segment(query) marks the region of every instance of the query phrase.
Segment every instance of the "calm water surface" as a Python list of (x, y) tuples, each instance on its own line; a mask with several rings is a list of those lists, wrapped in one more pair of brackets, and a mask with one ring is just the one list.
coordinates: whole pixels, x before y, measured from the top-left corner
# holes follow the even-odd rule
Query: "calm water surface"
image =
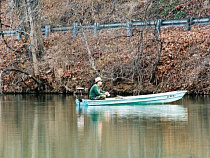
[(210, 158), (210, 96), (205, 96), (195, 97), (185, 96), (183, 99), (172, 104), (139, 106), (97, 107), (89, 107), (79, 108), (75, 106), (75, 96), (57, 95), (4, 95), (0, 97), (0, 157), (3, 158)]

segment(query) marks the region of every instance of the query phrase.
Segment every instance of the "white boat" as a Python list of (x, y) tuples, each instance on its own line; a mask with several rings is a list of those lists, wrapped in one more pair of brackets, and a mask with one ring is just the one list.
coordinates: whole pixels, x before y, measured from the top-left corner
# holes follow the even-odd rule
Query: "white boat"
[(131, 104), (136, 105), (155, 104), (170, 103), (178, 100), (182, 98), (187, 92), (188, 91), (181, 90), (179, 91), (175, 91), (163, 93), (153, 94), (143, 95), (133, 96), (129, 96), (121, 97), (123, 96), (111, 98), (107, 98), (104, 100), (99, 100), (81, 99), (76, 99), (76, 104), (79, 106), (114, 106), (129, 105)]

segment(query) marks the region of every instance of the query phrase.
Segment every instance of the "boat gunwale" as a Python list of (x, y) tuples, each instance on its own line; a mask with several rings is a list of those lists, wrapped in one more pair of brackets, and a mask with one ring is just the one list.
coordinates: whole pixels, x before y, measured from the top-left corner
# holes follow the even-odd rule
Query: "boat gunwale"
[[(146, 100), (132, 100), (128, 101), (128, 100), (126, 101), (124, 100), (116, 102), (110, 102), (96, 103), (98, 102), (94, 103), (86, 103), (90, 106), (105, 105), (110, 105), (123, 104), (127, 104), (139, 102), (143, 102), (154, 103), (152, 102), (159, 103), (163, 103), (172, 102), (171, 100), (175, 101), (180, 99), (183, 97), (181, 96), (176, 96), (178, 97), (169, 98), (171, 99), (165, 98), (161, 98), (160, 100), (160, 98), (148, 100), (144, 99)], [(157, 101), (159, 102), (156, 102)]]
[(126, 96), (118, 99), (117, 97), (109, 98), (104, 99), (106, 100), (96, 100), (84, 99), (89, 102), (89, 101), (94, 102), (104, 102), (108, 101), (121, 100), (125, 100), (139, 98), (145, 98), (143, 97), (149, 98), (163, 96), (171, 95), (175, 93), (176, 94), (185, 94), (187, 91), (182, 90), (184, 91), (179, 90), (181, 91), (175, 91), (162, 93), (152, 94), (141, 95), (133, 96)]

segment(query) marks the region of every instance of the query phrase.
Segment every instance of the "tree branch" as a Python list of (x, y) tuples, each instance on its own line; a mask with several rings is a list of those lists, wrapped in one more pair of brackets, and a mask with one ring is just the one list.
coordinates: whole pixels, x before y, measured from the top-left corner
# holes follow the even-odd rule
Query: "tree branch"
[(21, 51), (15, 50), (11, 47), (9, 45), (5, 39), (5, 37), (3, 31), (3, 27), (1, 27), (5, 24), (2, 24), (2, 19), (1, 18), (2, 16), (1, 15), (3, 14), (1, 10), (1, 2), (3, 1), (0, 1), (0, 31), (2, 39), (6, 46), (11, 50), (18, 53), (21, 53)]
[(28, 73), (18, 69), (12, 68), (3, 68), (3, 70), (2, 68), (3, 72), (10, 71), (14, 71), (18, 72), (23, 73), (28, 76), (34, 81), (38, 84), (40, 84), (38, 85), (42, 84), (42, 82), (34, 77)]

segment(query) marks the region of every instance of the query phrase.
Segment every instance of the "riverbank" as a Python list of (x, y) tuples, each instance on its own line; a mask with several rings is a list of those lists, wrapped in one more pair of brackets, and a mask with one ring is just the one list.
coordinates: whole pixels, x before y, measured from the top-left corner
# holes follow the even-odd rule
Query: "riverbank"
[[(158, 57), (157, 46), (154, 45), (152, 34), (150, 30), (145, 31), (144, 37), (145, 43), (141, 58), (138, 60), (141, 64), (139, 70), (134, 70), (131, 64), (138, 49), (138, 40), (139, 36), (127, 37), (120, 37), (125, 32), (122, 30), (115, 30), (115, 36), (112, 31), (101, 32), (98, 38), (92, 38), (88, 40), (95, 66), (97, 71), (91, 68), (91, 64), (87, 52), (87, 48), (84, 44), (80, 34), (77, 38), (73, 38), (70, 33), (51, 34), (51, 38), (45, 40), (47, 50), (45, 55), (40, 63), (40, 73), (39, 80), (45, 84), (40, 93), (74, 93), (77, 87), (81, 86), (88, 89), (93, 83), (95, 77), (100, 74), (104, 80), (104, 89), (116, 93), (142, 94), (162, 92), (177, 90), (188, 90), (188, 94), (210, 94), (209, 71), (209, 61), (210, 57), (209, 48), (209, 39), (210, 25), (204, 25), (200, 26), (193, 26), (191, 31), (186, 31), (186, 27), (174, 28), (164, 28), (158, 38), (162, 41), (162, 49), (160, 59), (158, 63), (156, 62)], [(2, 75), (2, 89), (4, 93), (28, 93), (35, 92), (36, 84), (28, 75), (20, 73), (15, 72), (4, 72)], [(19, 54), (9, 53), (7, 51), (3, 53), (3, 62), (1, 62), (1, 67), (10, 67), (17, 61)], [(26, 56), (17, 64), (21, 66), (18, 69), (26, 67), (28, 62), (28, 68), (30, 65)], [(151, 83), (151, 76), (157, 63), (157, 68), (155, 72), (155, 80)]]
[[(133, 28), (131, 31), (131, 36), (127, 36), (127, 30), (123, 28), (115, 29), (99, 30), (98, 36), (94, 36), (94, 30), (78, 30), (77, 37), (74, 37), (72, 32), (54, 33), (52, 32), (48, 38), (43, 37), (44, 41), (44, 51), (37, 55), (38, 62), (36, 63), (38, 68), (38, 73), (34, 76), (34, 65), (31, 52), (28, 46), (27, 36), (22, 35), (22, 40), (18, 40), (12, 36), (6, 36), (0, 43), (0, 53), (1, 57), (0, 66), (0, 92), (7, 93), (67, 93), (72, 94), (76, 92), (77, 87), (85, 87), (87, 92), (94, 82), (94, 77), (101, 76), (103, 80), (104, 89), (115, 94), (143, 94), (163, 92), (178, 90), (187, 90), (189, 94), (210, 94), (210, 52), (209, 48), (210, 42), (209, 35), (210, 29), (210, 25), (191, 25), (191, 29), (187, 32), (187, 26), (179, 27), (161, 27), (161, 31), (159, 35), (156, 28)], [(208, 7), (208, 1), (202, 2), (193, 1), (189, 2), (182, 1), (173, 2), (170, 6), (166, 7), (166, 2), (158, 3), (158, 11), (155, 2), (146, 2), (132, 3), (129, 1), (112, 3), (112, 2), (103, 3), (103, 1), (97, 2), (98, 10), (98, 16), (85, 16), (92, 11), (88, 9), (88, 5), (93, 6), (92, 2), (83, 4), (83, 1), (73, 2), (67, 5), (65, 1), (61, 3), (67, 7), (63, 9), (58, 1), (52, 5), (44, 2), (43, 6), (48, 5), (43, 11), (44, 13), (42, 24), (43, 25), (53, 22), (59, 26), (75, 22), (77, 17), (82, 13), (83, 23), (89, 24), (100, 21), (104, 23), (115, 22), (125, 22), (124, 18), (129, 14), (130, 19), (144, 19), (147, 13), (147, 19), (162, 19), (198, 17), (207, 15)], [(75, 5), (80, 5), (88, 10), (74, 10), (74, 16), (70, 16), (69, 8)], [(10, 15), (5, 13), (4, 18), (1, 19), (5, 23), (9, 23)], [(47, 15), (47, 11), (52, 10), (57, 6), (56, 10), (59, 14), (52, 12)], [(61, 21), (65, 14), (66, 21)], [(145, 10), (146, 5), (151, 7)], [(109, 16), (111, 11), (114, 16)], [(2, 7), (6, 10), (7, 6)]]

